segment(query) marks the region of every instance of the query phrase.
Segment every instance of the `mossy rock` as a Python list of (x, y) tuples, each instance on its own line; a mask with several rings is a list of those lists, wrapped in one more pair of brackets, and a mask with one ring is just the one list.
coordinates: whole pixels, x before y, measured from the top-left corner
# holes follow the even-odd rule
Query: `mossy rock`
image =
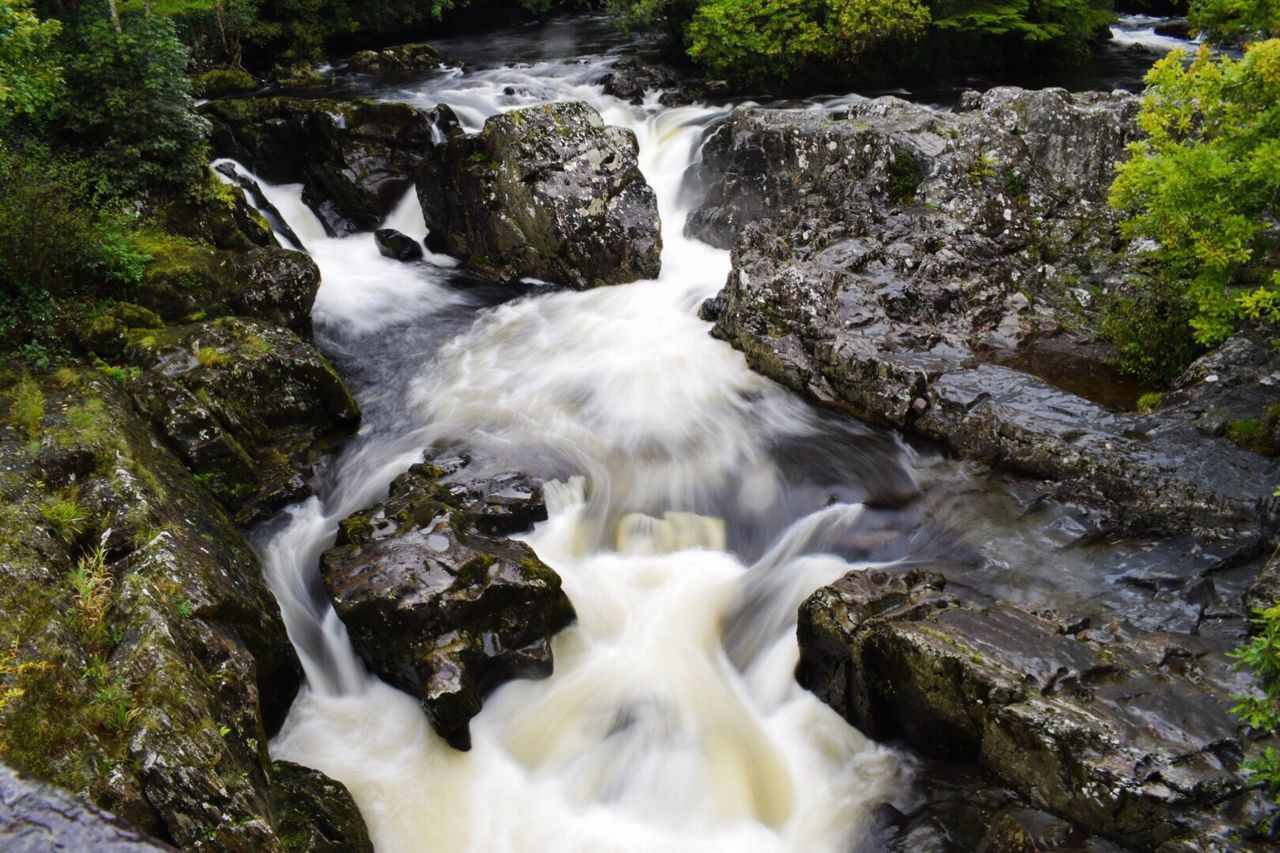
[(243, 69), (213, 69), (195, 77), (192, 82), (192, 94), (198, 98), (219, 98), (253, 91), (259, 87), (259, 81)]
[(317, 459), (354, 431), (359, 421), (359, 408), (340, 378), (320, 353), (292, 332), (259, 321), (229, 317), (214, 321), (129, 333), (123, 359), (143, 372), (129, 387), (154, 429), (242, 525), (261, 519), (282, 506), (311, 494), (306, 474)]
[[(227, 514), (155, 438), (118, 386), (94, 370), (66, 370), (29, 378), (43, 393), (44, 411), (35, 434), (11, 424), (13, 394), (0, 394), (0, 630), (0, 676), (6, 699), (0, 707), (0, 758), (16, 768), (85, 796), (146, 832), (185, 847), (214, 842), (220, 850), (280, 850), (269, 806), (267, 738), (279, 726), (299, 684), (300, 669), (254, 553)], [(42, 510), (53, 499), (72, 506), (55, 529)]]

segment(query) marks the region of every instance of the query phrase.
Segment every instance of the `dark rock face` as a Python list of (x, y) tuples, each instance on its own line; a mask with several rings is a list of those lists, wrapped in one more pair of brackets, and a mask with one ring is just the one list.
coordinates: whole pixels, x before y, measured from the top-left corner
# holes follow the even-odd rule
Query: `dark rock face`
[(470, 748), (469, 720), (479, 712), (484, 695), (503, 682), (518, 677), (545, 677), (552, 669), (550, 638), (575, 617), (556, 573), (538, 560), (526, 545), (503, 538), (547, 517), (538, 486), (518, 474), (468, 482), (460, 472), (466, 460), (416, 466), (393, 482), (387, 502), (344, 521), (337, 546), (322, 557), (323, 582), (357, 649), (375, 672), (390, 683), (421, 696), (423, 708), (436, 730), (458, 749)]
[(268, 199), (258, 183), (238, 169), (232, 162), (221, 162), (214, 169), (250, 195), (257, 208), (273, 232), (286, 240), (292, 247), (305, 252), (305, 247), (279, 211)]
[(304, 202), (314, 211), (332, 236), (377, 229), (411, 184), (415, 170), (440, 136), (433, 116), (404, 104), (361, 101), (347, 103), (333, 101), (278, 98), (218, 101), (203, 108), (214, 124), (213, 145), (217, 155), (235, 159), (267, 181), (302, 181)]
[(1031, 804), (1127, 846), (1150, 850), (1164, 843), (1193, 840), (1227, 849), (1240, 831), (1264, 819), (1274, 808), (1238, 773), (1239, 762), (1257, 745), (1241, 743), (1238, 726), (1227, 711), (1240, 678), (1222, 653), (1206, 649), (1196, 637), (1159, 633), (1127, 638), (1086, 631), (1075, 633), (1055, 620), (1003, 604), (982, 608), (964, 607), (943, 592), (942, 578), (919, 571), (904, 575), (854, 572), (808, 599), (801, 609), (798, 630), (801, 650), (798, 679), (871, 737), (901, 739), (930, 756), (978, 763)]
[(506, 282), (528, 276), (581, 289), (657, 276), (660, 265), (661, 240), (656, 197), (638, 169), (636, 137), (628, 130), (605, 126), (599, 114), (583, 103), (561, 103), (520, 109), (490, 118), (478, 136), (451, 135), (447, 142), (431, 150), (421, 166), (416, 185), (428, 228), (443, 235), (449, 253), (462, 258), (477, 274)]
[(287, 330), (247, 319), (227, 318), (218, 321), (129, 333), (123, 357), (144, 372), (129, 387), (153, 428), (242, 525), (262, 519), (281, 506), (311, 494), (306, 473), (322, 453), (357, 428), (360, 410), (342, 381), (317, 350)]
[(984, 362), (996, 351), (1015, 350), (1080, 312), (1090, 286), (1107, 287), (1133, 268), (1133, 256), (1121, 251), (1105, 197), (1114, 164), (1135, 134), (1133, 96), (997, 89), (965, 97), (955, 113), (933, 112), (889, 97), (858, 103), (844, 113), (738, 110), (707, 141), (700, 175), (707, 199), (690, 217), (688, 231), (717, 245), (733, 245), (733, 269), (721, 297), (714, 333), (743, 350), (753, 368), (817, 400), (834, 404), (872, 421), (913, 429), (965, 454), (1033, 476), (1058, 481), (1069, 494), (1104, 504), (1132, 526), (1230, 536), (1258, 525), (1254, 506), (1280, 477), (1280, 469), (1222, 441), (1206, 441), (1187, 415), (1169, 407), (1143, 419), (1117, 414), (1027, 374)]
[[(267, 740), (282, 721), (300, 682), (300, 668), (254, 554), (227, 514), (156, 439), (119, 388), (93, 369), (37, 376), (21, 388), (8, 381), (0, 392), (0, 612), (0, 647), (15, 653), (5, 665), (5, 685), (22, 691), (0, 703), (0, 758), (22, 772), (80, 793), (145, 832), (183, 847), (203, 845), (226, 850), (281, 850), (271, 817)], [(41, 415), (17, 426), (11, 409), (21, 390), (31, 400), (33, 386), (42, 393)], [(97, 581), (73, 583), (76, 570)]]
[(383, 256), (404, 262), (418, 260), (424, 258), (424, 251), (423, 246), (413, 239), (394, 229), (380, 229), (375, 232), (375, 240), (379, 251)]
[(25, 778), (0, 764), (0, 847), (12, 853), (45, 853), (49, 851), (105, 851), (109, 853), (142, 853), (174, 849), (140, 833), (108, 813), (82, 802), (69, 793)]
[(285, 761), (274, 761), (271, 765), (277, 831), (289, 853), (372, 853), (373, 849), (364, 820), (346, 787), (313, 769)]

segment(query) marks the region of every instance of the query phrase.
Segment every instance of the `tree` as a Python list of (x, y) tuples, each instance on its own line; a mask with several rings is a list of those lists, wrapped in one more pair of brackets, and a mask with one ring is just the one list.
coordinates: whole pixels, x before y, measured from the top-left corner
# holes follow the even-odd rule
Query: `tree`
[(914, 37), (923, 31), (929, 20), (928, 10), (917, 0), (707, 0), (698, 7), (688, 27), (688, 54), (711, 72), (743, 82), (754, 83), (774, 79), (787, 79), (801, 68), (825, 61), (855, 61), (865, 50), (890, 40)]
[[(1182, 51), (1176, 51), (1150, 69), (1138, 123), (1146, 138), (1130, 145), (1128, 159), (1120, 166), (1110, 194), (1111, 204), (1128, 215), (1121, 227), (1127, 237), (1154, 239), (1162, 283), (1186, 294), (1192, 310), (1190, 323), (1198, 342), (1211, 347), (1227, 338), (1242, 321), (1280, 322), (1280, 117), (1280, 39), (1253, 44), (1240, 61), (1201, 49), (1189, 66)], [(1159, 348), (1164, 342), (1151, 340), (1150, 347)]]
[(54, 43), (62, 26), (57, 20), (41, 21), (31, 9), (29, 0), (0, 0), (0, 131), (19, 116), (30, 117), (46, 109), (58, 98), (62, 90), (62, 71), (55, 58)]
[(187, 50), (176, 36), (173, 21), (160, 15), (122, 14), (120, 32), (105, 18), (90, 18), (69, 29), (66, 47), (65, 75), (70, 93), (58, 117), (63, 136), (83, 149), (102, 165), (120, 191), (136, 196), (180, 194), (204, 181), (206, 169), (205, 142), (208, 123), (195, 112), (190, 79), (186, 76)]
[(1194, 0), (1190, 5), (1188, 16), (1190, 22), (1204, 37), (1206, 41), (1215, 44), (1232, 44), (1261, 39), (1280, 37), (1280, 0)]

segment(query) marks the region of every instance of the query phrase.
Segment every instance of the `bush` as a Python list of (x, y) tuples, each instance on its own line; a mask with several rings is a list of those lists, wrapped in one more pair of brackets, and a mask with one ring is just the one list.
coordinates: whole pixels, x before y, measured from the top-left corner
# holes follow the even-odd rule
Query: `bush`
[(52, 44), (62, 28), (58, 21), (41, 21), (31, 9), (29, 0), (0, 0), (0, 131), (19, 116), (30, 118), (42, 112), (58, 98), (62, 89), (61, 70), (53, 59)]
[(1233, 44), (1252, 40), (1280, 37), (1280, 0), (1194, 0), (1190, 5), (1188, 17), (1192, 26), (1199, 31), (1208, 42), (1218, 44), (1228, 43)]
[[(1275, 203), (1280, 194), (1280, 39), (1253, 45), (1239, 61), (1202, 49), (1188, 66), (1180, 50), (1156, 63), (1147, 76), (1147, 88), (1137, 122), (1146, 137), (1130, 146), (1128, 160), (1120, 166), (1110, 194), (1111, 204), (1129, 216), (1122, 225), (1125, 236), (1151, 238), (1158, 246), (1154, 256), (1162, 269), (1149, 300), (1186, 307), (1196, 343), (1210, 347), (1228, 338), (1242, 321), (1273, 323), (1280, 319), (1280, 231), (1275, 218)], [(1147, 341), (1148, 357), (1163, 358), (1157, 351), (1170, 343), (1161, 335)]]
[(112, 177), (117, 189), (134, 197), (177, 196), (200, 184), (206, 171), (208, 122), (196, 114), (186, 70), (188, 52), (177, 38), (173, 21), (160, 16), (130, 15), (122, 17), (122, 32), (117, 32), (108, 20), (90, 15), (68, 28), (65, 43), (65, 76), (70, 94), (59, 114), (59, 125), (68, 141), (91, 154)]
[[(1232, 653), (1239, 666), (1250, 670), (1257, 680), (1258, 692), (1236, 695), (1238, 704), (1231, 710), (1237, 717), (1256, 730), (1273, 733), (1280, 729), (1280, 602), (1266, 608), (1257, 610), (1254, 622), (1258, 630), (1249, 642)], [(1267, 747), (1260, 756), (1244, 763), (1252, 779), (1263, 784), (1273, 797), (1280, 794), (1280, 756), (1274, 747)]]
[(928, 12), (918, 0), (706, 0), (697, 9), (688, 27), (688, 55), (712, 72), (746, 84), (788, 78), (801, 69), (826, 61), (854, 61), (866, 50), (884, 42), (918, 35), (929, 21)]
[(1108, 297), (1102, 303), (1101, 331), (1112, 343), (1116, 351), (1116, 366), (1123, 372), (1145, 382), (1164, 383), (1178, 376), (1205, 348), (1196, 342), (1190, 323), (1194, 312), (1184, 287), (1180, 282), (1161, 277), (1144, 280), (1129, 292)]
[(6, 349), (46, 345), (59, 339), (57, 316), (61, 299), (80, 304), (88, 297), (118, 295), (140, 280), (148, 257), (139, 250), (134, 239), (135, 218), (105, 191), (93, 168), (83, 162), (54, 156), (47, 148), (33, 144), (11, 149), (0, 144), (0, 337)]

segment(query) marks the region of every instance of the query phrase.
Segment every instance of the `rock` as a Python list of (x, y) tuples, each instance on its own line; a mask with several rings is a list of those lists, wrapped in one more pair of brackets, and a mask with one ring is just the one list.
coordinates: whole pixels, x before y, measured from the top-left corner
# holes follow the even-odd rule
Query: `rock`
[(365, 101), (346, 102), (279, 98), (213, 102), (202, 108), (214, 124), (213, 145), (218, 156), (235, 159), (260, 178), (274, 182), (302, 182), (304, 202), (317, 214), (328, 233), (337, 236), (378, 228), (412, 183), (414, 172), (454, 117), (443, 107), (430, 114), (405, 104)]
[[(226, 513), (155, 438), (118, 386), (94, 370), (66, 369), (0, 388), (0, 637), (5, 695), (0, 704), (0, 758), (14, 769), (81, 794), (146, 833), (184, 847), (281, 851), (272, 816), (267, 742), (282, 722), (300, 682), (300, 668), (253, 551)], [(28, 416), (17, 420), (12, 407), (26, 399)]]
[[(798, 629), (801, 652), (797, 678), (869, 736), (879, 739), (899, 738), (928, 755), (978, 764), (1036, 807), (1124, 845), (1147, 850), (1180, 839), (1198, 839), (1224, 849), (1243, 828), (1273, 809), (1237, 771), (1247, 749), (1227, 708), (1238, 678), (1225, 655), (1203, 648), (1195, 637), (1154, 634), (1104, 646), (1063, 633), (1062, 625), (1006, 604), (971, 608), (939, 594), (939, 578), (918, 572), (904, 575), (852, 573), (802, 604)], [(990, 830), (1007, 839), (1019, 830), (1006, 821)]]
[(438, 50), (425, 43), (412, 43), (376, 50), (368, 50), (354, 53), (347, 64), (350, 70), (370, 74), (383, 74), (399, 72), (429, 70), (457, 64), (444, 58)]
[(307, 473), (322, 453), (356, 429), (360, 410), (338, 375), (316, 349), (285, 329), (242, 318), (226, 318), (215, 321), (130, 334), (123, 358), (143, 373), (129, 385), (138, 406), (158, 434), (242, 525), (261, 520), (280, 507), (311, 494)]
[(210, 174), (204, 185), (181, 197), (158, 204), (155, 213), (158, 223), (167, 234), (180, 236), (211, 245), (219, 249), (246, 250), (259, 246), (275, 246), (270, 226), (263, 216), (248, 203), (243, 195)]
[(648, 91), (673, 89), (681, 82), (678, 74), (672, 68), (652, 64), (633, 56), (626, 56), (613, 63), (606, 74), (598, 81), (602, 87), (605, 94), (625, 100), (637, 105), (642, 104)]
[(404, 262), (418, 260), (424, 257), (423, 246), (413, 239), (394, 229), (380, 229), (375, 232), (375, 241), (379, 251), (383, 256)]
[(82, 802), (68, 792), (27, 779), (0, 763), (0, 847), (11, 853), (42, 853), (53, 850), (90, 850), (111, 853), (143, 853), (147, 851), (166, 851), (172, 848), (142, 834), (107, 812)]
[(250, 92), (258, 88), (260, 84), (254, 77), (243, 70), (244, 69), (214, 69), (194, 77), (192, 83), (192, 95), (197, 98), (218, 98)]
[(223, 162), (214, 166), (215, 170), (247, 193), (273, 232), (287, 241), (292, 247), (305, 252), (305, 248), (296, 234), (277, 209), (266, 196), (257, 182), (239, 170), (234, 162)]
[(370, 853), (374, 850), (364, 820), (346, 787), (313, 769), (285, 761), (273, 761), (271, 767), (277, 832), (291, 853)]
[[(1251, 620), (1257, 617), (1257, 611), (1280, 605), (1280, 553), (1273, 553), (1259, 573), (1246, 590), (1243, 599), (1245, 614)], [(1256, 631), (1258, 626), (1251, 621), (1251, 630)]]
[(113, 359), (121, 353), (127, 342), (127, 332), (136, 329), (154, 329), (163, 328), (164, 324), (160, 317), (148, 309), (129, 303), (119, 303), (110, 310), (93, 318), (85, 329), (81, 331), (80, 340), (85, 349), (104, 358)]
[(308, 255), (277, 247), (257, 248), (247, 252), (221, 250), (193, 242), (170, 238), (145, 241), (143, 247), (152, 257), (133, 295), (136, 302), (169, 322), (198, 320), (235, 314), (251, 316), (284, 326), (307, 338), (311, 335), (311, 309), (320, 284), (320, 269)]
[(1167, 405), (1146, 418), (1122, 415), (1013, 368), (984, 363), (996, 353), (1032, 346), (1045, 325), (1067, 319), (1086, 332), (1098, 313), (1075, 297), (1081, 280), (1102, 288), (1132, 270), (1133, 256), (1121, 250), (1105, 195), (1115, 163), (1136, 133), (1134, 96), (998, 88), (963, 98), (959, 113), (936, 112), (892, 98), (858, 102), (845, 113), (739, 109), (706, 141), (699, 178), (706, 198), (690, 217), (688, 232), (719, 245), (733, 244), (733, 269), (724, 288), (714, 333), (743, 351), (751, 367), (815, 399), (866, 418), (926, 435), (967, 456), (1060, 483), (1062, 492), (1101, 505), (1130, 527), (1231, 537), (1259, 527), (1254, 505), (1280, 480), (1280, 468), (1199, 433), (1190, 423), (1191, 410)]
[(1153, 28), (1154, 32), (1158, 35), (1189, 41), (1194, 37), (1193, 28), (1184, 17), (1157, 22)]
[(1196, 428), (1208, 435), (1223, 436), (1241, 447), (1271, 456), (1280, 455), (1280, 355), (1270, 343), (1270, 336), (1265, 330), (1253, 328), (1241, 332), (1197, 360), (1177, 379), (1162, 401), (1163, 411), (1194, 421)]
[(442, 234), (448, 253), (463, 259), (475, 272), (497, 281), (512, 281), (526, 276), (582, 288), (656, 277), (660, 266), (661, 236), (655, 196), (637, 167), (637, 140), (629, 130), (605, 126), (599, 114), (583, 103), (562, 103), (515, 110), (490, 118), (478, 136), (456, 134), (429, 152), (418, 173), (416, 185), (429, 230)]
[(380, 678), (421, 697), (424, 710), (436, 730), (456, 749), (470, 748), (469, 720), (480, 710), (483, 698), (496, 686), (514, 677), (544, 677), (552, 671), (550, 638), (574, 618), (572, 606), (561, 589), (559, 577), (524, 545), (504, 538), (547, 516), (537, 486), (518, 474), (469, 481), (461, 471), (467, 461), (459, 459), (448, 466), (418, 465), (396, 480), (385, 503), (344, 520), (337, 545), (322, 557), (323, 582), (358, 651)]

